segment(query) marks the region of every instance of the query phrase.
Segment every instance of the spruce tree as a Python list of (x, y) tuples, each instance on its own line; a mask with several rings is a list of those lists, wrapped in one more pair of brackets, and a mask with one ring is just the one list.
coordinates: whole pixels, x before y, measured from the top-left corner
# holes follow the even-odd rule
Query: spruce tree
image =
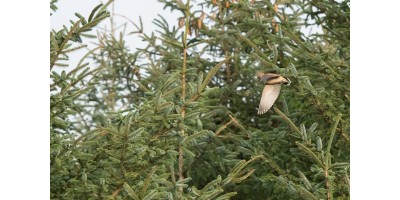
[[(95, 7), (87, 18), (78, 13), (70, 26), (50, 32), (50, 70), (51, 74), (50, 97), (50, 147), (51, 199), (338, 199), (349, 199), (349, 187), (350, 135), (349, 131), (350, 83), (350, 14), (349, 1), (311, 0), (297, 1), (211, 0), (203, 1), (159, 0), (168, 10), (182, 14), (175, 24), (169, 24), (162, 15), (156, 16), (153, 22), (158, 28), (155, 32), (147, 34), (141, 20), (129, 20), (135, 30), (119, 29), (94, 35), (92, 29), (100, 22), (113, 16), (107, 9), (112, 0)], [(289, 78), (292, 82), (290, 86), (282, 86), (281, 93), (274, 105), (266, 114), (257, 115), (257, 109), (264, 85), (254, 78), (257, 71), (275, 72)], [(54, 68), (68, 66), (68, 53), (86, 47), (86, 38), (98, 38), (98, 46), (89, 51), (72, 70), (58, 73)], [(139, 36), (147, 46), (141, 49), (128, 47), (125, 38)], [(305, 31), (307, 27), (322, 30), (310, 35)], [(51, 8), (56, 11), (56, 1), (51, 1)]]

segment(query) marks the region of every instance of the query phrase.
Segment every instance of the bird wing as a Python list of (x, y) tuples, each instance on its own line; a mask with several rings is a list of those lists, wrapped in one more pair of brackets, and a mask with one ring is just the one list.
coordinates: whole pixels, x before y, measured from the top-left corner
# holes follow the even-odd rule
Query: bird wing
[(262, 95), (259, 106), (258, 113), (259, 115), (264, 113), (268, 111), (272, 106), (276, 100), (279, 95), (281, 86), (281, 84), (277, 84), (273, 85), (265, 85), (263, 90)]

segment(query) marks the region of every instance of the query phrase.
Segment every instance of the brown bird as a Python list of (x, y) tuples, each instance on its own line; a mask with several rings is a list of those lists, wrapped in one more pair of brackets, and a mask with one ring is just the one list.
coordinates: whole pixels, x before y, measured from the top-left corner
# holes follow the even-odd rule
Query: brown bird
[(258, 113), (256, 113), (260, 115), (267, 112), (272, 106), (276, 100), (279, 95), (280, 91), (281, 85), (282, 84), (290, 85), (291, 81), (287, 78), (277, 74), (271, 73), (256, 72), (256, 76), (265, 84), (262, 94), (259, 106)]

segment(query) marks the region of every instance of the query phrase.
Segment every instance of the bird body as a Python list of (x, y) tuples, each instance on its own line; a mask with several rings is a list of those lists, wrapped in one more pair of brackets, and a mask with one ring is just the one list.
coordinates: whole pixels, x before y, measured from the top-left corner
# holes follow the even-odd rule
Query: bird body
[(264, 84), (264, 88), (262, 93), (258, 111), (259, 116), (260, 115), (267, 112), (272, 106), (276, 100), (279, 95), (282, 83), (283, 84), (290, 85), (290, 82), (291, 83), (289, 79), (280, 75), (272, 73), (269, 73), (257, 72), (256, 75)]

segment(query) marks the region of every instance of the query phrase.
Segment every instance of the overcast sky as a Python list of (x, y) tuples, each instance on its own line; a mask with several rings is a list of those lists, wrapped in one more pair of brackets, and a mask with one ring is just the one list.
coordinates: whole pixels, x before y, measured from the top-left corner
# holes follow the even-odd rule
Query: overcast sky
[[(162, 15), (168, 22), (170, 26), (177, 25), (177, 19), (180, 13), (175, 10), (172, 14), (169, 9), (163, 10), (163, 4), (155, 0), (140, 1), (138, 0), (114, 0), (114, 10), (115, 14), (122, 15), (126, 17), (137, 24), (139, 24), (139, 15), (142, 19), (145, 32), (149, 34), (156, 29), (156, 26), (152, 23), (153, 19), (158, 18), (158, 14)], [(50, 28), (59, 31), (64, 24), (68, 27), (71, 25), (69, 20), (78, 20), (74, 13), (78, 12), (87, 19), (93, 8), (101, 2), (105, 3), (108, 1), (90, 0), (59, 0), (56, 5), (58, 9), (50, 18)], [(126, 44), (133, 50), (138, 47), (144, 47), (144, 43), (135, 35), (125, 35)], [(70, 68), (75, 66), (80, 59), (87, 51), (85, 48), (68, 54), (70, 58)], [(127, 22), (127, 20), (115, 15), (114, 22), (117, 26)], [(110, 20), (108, 19), (97, 26), (103, 28), (105, 27), (110, 28)], [(134, 30), (134, 27), (128, 22), (126, 34)], [(87, 44), (91, 41), (97, 41), (86, 38), (83, 38), (83, 43)], [(107, 8), (110, 12), (112, 9), (112, 4)], [(60, 67), (57, 71), (62, 71)], [(119, 34), (119, 31), (115, 32)]]

